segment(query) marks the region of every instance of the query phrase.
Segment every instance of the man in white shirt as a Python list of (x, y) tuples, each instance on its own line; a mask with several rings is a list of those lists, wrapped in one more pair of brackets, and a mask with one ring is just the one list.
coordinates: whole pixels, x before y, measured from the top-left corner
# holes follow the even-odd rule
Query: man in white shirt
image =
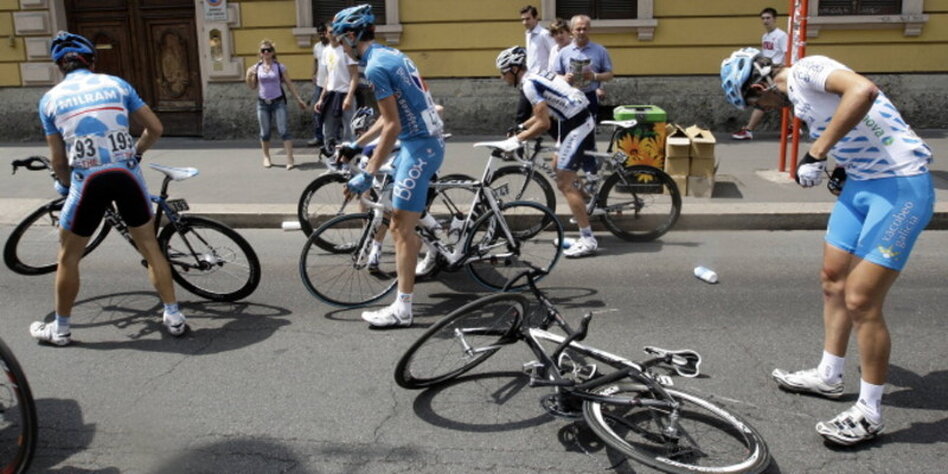
[[(760, 16), (765, 32), (762, 37), (762, 41), (761, 54), (765, 57), (769, 58), (776, 67), (783, 64), (788, 45), (788, 34), (776, 27), (777, 12), (774, 8), (768, 7), (761, 11)], [(749, 140), (753, 138), (753, 131), (760, 123), (763, 119), (764, 115), (764, 111), (760, 109), (754, 108), (746, 126), (736, 133), (732, 134), (732, 138), (736, 140)]]
[[(556, 44), (549, 31), (539, 24), (538, 11), (533, 5), (527, 5), (520, 9), (521, 21), (525, 28), (525, 42), (527, 55), (526, 62), (527, 72), (538, 74), (548, 69), (550, 52)], [(521, 124), (531, 117), (533, 107), (521, 91), (516, 116), (516, 125)]]
[(318, 40), (313, 46), (314, 70), (313, 75), (313, 79), (315, 86), (313, 97), (313, 111), (314, 137), (307, 142), (308, 145), (322, 147), (324, 142), (323, 125), (323, 119), (318, 106), (327, 78), (327, 69), (325, 64), (321, 59), (324, 51), (330, 43), (326, 33), (327, 29), (326, 25), (321, 23), (317, 27), (317, 32)]
[(323, 52), (321, 60), (327, 67), (327, 81), (319, 104), (319, 110), (323, 115), (324, 125), (323, 129), (326, 146), (331, 147), (354, 139), (351, 129), (350, 122), (355, 112), (356, 104), (355, 95), (358, 84), (358, 62), (346, 54), (342, 46), (337, 40), (329, 27), (328, 35), (331, 41)]

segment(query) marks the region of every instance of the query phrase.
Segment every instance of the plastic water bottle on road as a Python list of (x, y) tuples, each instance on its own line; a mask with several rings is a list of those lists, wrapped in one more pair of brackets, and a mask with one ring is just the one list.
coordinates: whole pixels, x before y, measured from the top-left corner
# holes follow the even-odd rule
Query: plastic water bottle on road
[(714, 284), (718, 282), (718, 275), (712, 270), (703, 266), (699, 266), (694, 269), (694, 273), (696, 277), (710, 284)]

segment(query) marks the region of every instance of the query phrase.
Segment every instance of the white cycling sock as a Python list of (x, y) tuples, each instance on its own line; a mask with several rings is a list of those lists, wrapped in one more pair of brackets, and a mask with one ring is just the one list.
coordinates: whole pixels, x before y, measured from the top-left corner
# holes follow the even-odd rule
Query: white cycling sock
[(398, 292), (397, 297), (393, 305), (394, 308), (398, 317), (403, 319), (412, 316), (412, 303), (413, 293), (406, 293)]
[(860, 391), (858, 403), (864, 408), (868, 418), (872, 421), (877, 423), (881, 421), (882, 417), (881, 408), (881, 400), (884, 390), (884, 385), (879, 385), (871, 384), (861, 379), (860, 382)]
[(587, 227), (584, 227), (579, 229), (580, 233), (581, 238), (592, 239), (594, 240), (594, 235), (592, 231), (591, 226)]
[(64, 317), (56, 313), (55, 318), (56, 333), (60, 335), (64, 335), (70, 332), (70, 319), (68, 316)]
[(842, 381), (844, 368), (845, 358), (834, 355), (824, 350), (822, 358), (817, 370), (824, 383), (836, 384)]

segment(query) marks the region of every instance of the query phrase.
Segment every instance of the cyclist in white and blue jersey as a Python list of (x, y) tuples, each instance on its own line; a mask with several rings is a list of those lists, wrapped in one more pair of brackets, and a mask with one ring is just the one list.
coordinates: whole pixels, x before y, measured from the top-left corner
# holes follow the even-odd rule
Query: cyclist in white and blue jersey
[[(66, 197), (60, 217), (60, 248), (55, 286), (55, 322), (34, 322), (30, 328), (31, 335), (38, 340), (57, 345), (65, 345), (71, 342), (69, 318), (79, 290), (79, 263), (89, 239), (101, 222), (106, 208), (113, 203), (129, 227), (133, 239), (148, 264), (149, 275), (164, 305), (163, 322), (173, 336), (179, 336), (185, 332), (186, 322), (178, 307), (169, 266), (159, 247), (155, 236), (149, 195), (139, 167), (140, 157), (162, 134), (162, 123), (127, 82), (117, 77), (94, 73), (95, 47), (87, 38), (61, 31), (51, 42), (51, 57), (65, 76), (64, 80), (47, 92), (39, 102), (39, 113), (50, 151), (51, 161), (56, 178), (55, 189)], [(143, 125), (144, 131), (137, 141), (129, 134), (129, 118)]]
[(824, 298), (824, 352), (818, 368), (793, 372), (776, 369), (772, 377), (785, 389), (836, 398), (843, 394), (843, 369), (850, 333), (855, 329), (861, 368), (861, 384), (857, 404), (832, 419), (815, 425), (818, 433), (834, 444), (851, 445), (876, 437), (884, 428), (881, 403), (891, 347), (890, 337), (882, 311), (885, 297), (904, 267), (915, 242), (933, 215), (934, 192), (929, 169), (933, 152), (913, 131), (887, 97), (873, 82), (834, 60), (823, 56), (806, 57), (787, 69), (773, 64), (751, 48), (735, 52), (722, 63), (721, 79), (728, 101), (740, 108), (746, 105), (767, 109), (792, 105), (795, 115), (806, 122), (813, 142), (796, 170), (797, 182), (804, 187), (818, 186), (825, 172), (827, 158), (832, 156), (848, 177), (831, 215), (825, 239), (821, 276)]
[(531, 117), (518, 128), (523, 129), (509, 139), (520, 144), (545, 132), (551, 127), (551, 116), (558, 121), (560, 144), (556, 160), (556, 182), (558, 188), (566, 200), (579, 227), (580, 235), (579, 239), (571, 239), (564, 252), (565, 257), (576, 258), (594, 254), (598, 246), (587, 214), (585, 201), (579, 187), (575, 186), (578, 170), (582, 167), (588, 172), (595, 172), (595, 160), (584, 153), (595, 149), (595, 123), (585, 94), (572, 86), (563, 78), (552, 73), (529, 73), (526, 68), (526, 52), (521, 46), (515, 46), (502, 51), (496, 59), (496, 66), (500, 70), (502, 79), (510, 85), (521, 88), (523, 94), (533, 107)]
[(398, 280), (398, 294), (394, 303), (378, 311), (364, 311), (361, 317), (374, 327), (410, 326), (412, 322), (412, 301), (417, 260), (422, 240), (415, 234), (415, 228), (426, 206), (429, 181), (441, 165), (444, 157), (444, 144), (442, 136), (442, 123), (435, 105), (417, 68), (409, 58), (398, 50), (378, 44), (374, 40), (375, 28), (371, 5), (365, 4), (344, 9), (335, 15), (331, 29), (339, 39), (347, 53), (359, 59), (377, 100), (380, 116), (376, 123), (355, 142), (343, 146), (339, 153), (350, 156), (355, 154), (378, 133), (380, 138), (365, 170), (350, 180), (347, 186), (352, 192), (363, 193), (371, 186), (372, 176), (381, 166), (392, 151), (397, 138), (402, 145), (394, 164), (393, 213), (389, 227), (394, 237), (396, 253), (396, 268)]

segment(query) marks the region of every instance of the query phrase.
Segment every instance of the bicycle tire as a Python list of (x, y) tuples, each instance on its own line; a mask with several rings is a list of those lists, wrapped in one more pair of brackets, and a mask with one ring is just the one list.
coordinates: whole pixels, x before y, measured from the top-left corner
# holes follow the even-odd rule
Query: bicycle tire
[[(544, 276), (552, 270), (562, 254), (562, 247), (555, 243), (563, 240), (563, 227), (551, 210), (538, 203), (526, 201), (516, 201), (500, 205), (500, 213), (510, 229), (515, 242), (510, 242), (498, 224), (495, 212), (491, 211), (480, 217), (473, 225), (465, 245), (465, 255), (469, 260), (465, 267), (473, 279), (487, 288), (496, 291), (503, 290), (512, 279), (531, 268), (540, 268), (544, 270)], [(522, 279), (522, 283), (508, 289), (514, 291), (524, 290), (529, 284)], [(543, 231), (552, 232), (549, 236), (540, 236)]]
[[(59, 217), (66, 198), (59, 198), (36, 209), (19, 223), (10, 234), (4, 247), (4, 262), (13, 272), (24, 275), (40, 275), (55, 272), (58, 267), (58, 253), (60, 237)], [(87, 244), (83, 256), (87, 255), (103, 242), (111, 228), (104, 219)]]
[[(366, 256), (359, 253), (369, 245), (366, 241), (374, 236), (370, 225), (372, 213), (359, 213), (335, 217), (317, 228), (304, 244), (299, 261), (299, 271), (304, 286), (316, 298), (328, 304), (343, 307), (360, 307), (379, 300), (394, 289), (397, 282), (394, 245), (391, 238), (384, 239), (378, 271), (371, 271), (365, 263)], [(343, 242), (329, 252), (315, 243), (320, 237), (328, 241)], [(388, 220), (384, 219), (377, 229), (388, 229)]]
[(159, 246), (169, 262), (173, 279), (189, 292), (212, 301), (235, 301), (245, 298), (254, 292), (261, 280), (261, 265), (253, 247), (238, 233), (223, 223), (199, 216), (181, 216), (177, 222), (166, 225), (160, 232), (158, 238)]
[[(583, 400), (583, 415), (592, 430), (609, 446), (642, 463), (666, 472), (679, 473), (708, 472), (725, 473), (760, 473), (770, 464), (770, 456), (765, 442), (758, 432), (740, 417), (721, 407), (690, 393), (676, 389), (656, 386), (653, 381), (608, 382), (589, 391), (598, 395), (600, 400)], [(666, 409), (655, 406), (647, 407), (628, 402), (629, 399), (648, 400), (667, 400), (670, 398), (680, 403), (678, 426), (682, 433), (673, 439), (665, 434), (664, 428), (668, 426)], [(616, 399), (618, 403), (607, 403), (610, 398)]]
[[(414, 342), (399, 360), (394, 373), (396, 384), (407, 389), (421, 389), (444, 382), (462, 375), (485, 361), (503, 346), (517, 340), (520, 326), (529, 308), (529, 300), (521, 294), (501, 293), (487, 296), (461, 306), (436, 323)], [(465, 336), (459, 341), (458, 336)]]
[(3, 428), (0, 432), (0, 472), (9, 473), (25, 473), (30, 466), (36, 447), (38, 429), (36, 407), (29, 384), (21, 367), (12, 352), (4, 341), (0, 340), (0, 365), (5, 373), (0, 380), (0, 409), (3, 413)]
[(554, 211), (556, 207), (556, 196), (553, 188), (549, 181), (540, 172), (535, 170), (531, 173), (529, 168), (522, 166), (512, 165), (499, 168), (491, 175), (489, 187), (497, 189), (504, 184), (508, 185), (508, 201), (530, 201), (539, 203)]
[[(358, 206), (358, 200), (353, 199), (344, 207), (344, 192), (348, 179), (345, 175), (337, 173), (330, 173), (318, 177), (308, 184), (301, 194), (297, 208), (297, 215), (301, 231), (308, 237), (321, 224), (331, 218), (343, 214), (346, 208), (353, 205)], [(319, 245), (326, 250), (330, 250), (334, 243), (319, 241)], [(370, 190), (370, 200), (377, 201), (377, 195), (374, 190)], [(362, 212), (362, 208), (356, 207), (357, 212)]]
[(663, 171), (650, 166), (635, 165), (620, 169), (607, 178), (597, 197), (597, 207), (606, 211), (600, 218), (605, 227), (616, 236), (628, 241), (650, 241), (659, 237), (672, 228), (679, 218), (681, 210), (681, 197), (677, 186), (672, 178)]

